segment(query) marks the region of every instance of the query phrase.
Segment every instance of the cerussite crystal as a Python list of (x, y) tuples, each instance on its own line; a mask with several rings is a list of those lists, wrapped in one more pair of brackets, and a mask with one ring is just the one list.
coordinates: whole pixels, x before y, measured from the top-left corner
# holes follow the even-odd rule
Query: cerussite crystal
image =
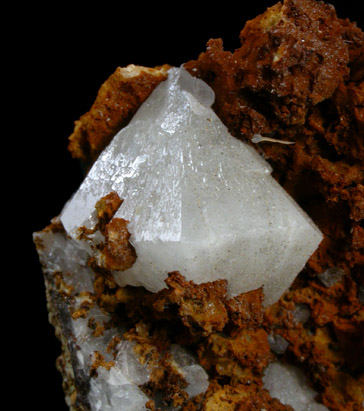
[[(67, 232), (102, 265), (101, 245), (105, 239), (102, 232), (96, 229), (95, 204), (103, 197), (114, 191), (123, 200), (113, 217), (129, 221), (130, 242), (136, 250), (137, 259), (130, 269), (112, 271), (119, 285), (141, 285), (154, 292), (164, 288), (168, 271), (178, 271), (188, 279), (198, 283), (227, 278), (229, 294), (233, 296), (264, 286), (265, 304), (274, 303), (288, 287), (321, 241), (322, 237), (315, 225), (270, 175), (271, 167), (251, 147), (230, 135), (226, 128), (211, 109), (215, 95), (205, 82), (191, 76), (182, 68), (171, 68), (167, 80), (160, 84), (143, 104), (127, 127), (120, 131), (96, 161), (79, 189), (65, 207), (61, 215), (61, 221)], [(86, 238), (79, 233), (86, 228), (91, 235)]]

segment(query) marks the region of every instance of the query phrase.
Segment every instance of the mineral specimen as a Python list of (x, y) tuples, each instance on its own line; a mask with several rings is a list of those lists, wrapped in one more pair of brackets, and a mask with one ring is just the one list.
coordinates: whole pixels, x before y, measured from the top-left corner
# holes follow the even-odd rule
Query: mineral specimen
[[(132, 275), (142, 255), (135, 240), (142, 222), (141, 211), (147, 210), (144, 220), (151, 216), (162, 202), (158, 186), (148, 185), (158, 174), (171, 176), (182, 165), (172, 159), (165, 168), (154, 156), (163, 137), (159, 131), (181, 131), (188, 122), (176, 126), (165, 116), (157, 133), (147, 137), (158, 141), (140, 156), (144, 163), (131, 162), (128, 175), (97, 192), (87, 205), (85, 222), (75, 216), (74, 230), (66, 231), (58, 219), (35, 237), (45, 276), (51, 321), (62, 343), (63, 351), (57, 362), (63, 378), (67, 401), (72, 411), (126, 409), (205, 411), (262, 410), (323, 409), (314, 399), (334, 411), (353, 411), (363, 408), (364, 376), (363, 372), (364, 276), (364, 199), (363, 90), (364, 35), (355, 23), (338, 18), (332, 6), (315, 0), (284, 0), (246, 24), (240, 35), (241, 46), (233, 52), (224, 50), (222, 39), (211, 39), (198, 58), (182, 65), (190, 74), (205, 81), (215, 92), (213, 109), (233, 136), (248, 143), (271, 163), (273, 176), (317, 224), (325, 238), (290, 287), (274, 305), (262, 307), (263, 287), (230, 298), (234, 293), (226, 279), (206, 282), (213, 277), (205, 266), (206, 273), (200, 285), (189, 279), (199, 280), (192, 270), (168, 273), (164, 288), (155, 293), (143, 287), (124, 286), (127, 275), (140, 284)], [(116, 70), (103, 85), (92, 107), (77, 123), (69, 145), (72, 156), (81, 160), (87, 172), (96, 160), (105, 160), (101, 152), (120, 129), (125, 126), (153, 89), (167, 78), (170, 66), (143, 68), (131, 65)], [(192, 207), (191, 196), (196, 186), (194, 181), (189, 187), (172, 185), (174, 193), (188, 194), (191, 203), (184, 215), (191, 219), (188, 227), (201, 245), (211, 242), (211, 235), (222, 233), (222, 220), (230, 231), (233, 218), (228, 212), (209, 223), (201, 232), (194, 226), (197, 208)], [(178, 94), (179, 103), (186, 97), (194, 111), (203, 113), (211, 103), (211, 89), (204, 100), (199, 93), (197, 101), (183, 73), (176, 86), (188, 87)], [(143, 192), (125, 192), (135, 171), (145, 178)], [(258, 180), (269, 180), (270, 167), (259, 157), (261, 166), (248, 172)], [(128, 215), (122, 213), (131, 200), (127, 194), (136, 199), (151, 198), (147, 206), (138, 206)], [(220, 173), (220, 156), (211, 155), (206, 164)], [(214, 114), (209, 111), (202, 136), (216, 124)], [(262, 218), (272, 211), (267, 204), (265, 209), (247, 211)], [(222, 188), (223, 195), (217, 197), (217, 209), (230, 198)], [(286, 363), (295, 363), (305, 374), (314, 391), (309, 388), (301, 373)], [(125, 129), (120, 146), (132, 151)], [(167, 115), (169, 107), (160, 103), (154, 111)], [(176, 135), (172, 133), (167, 145), (171, 152), (179, 147), (171, 144)], [(186, 178), (193, 175), (186, 160), (183, 164)], [(162, 227), (161, 220), (155, 219), (152, 228), (156, 231)], [(222, 238), (218, 238), (215, 247), (221, 255)], [(229, 154), (231, 160), (240, 158), (236, 150)], [(221, 125), (220, 145), (224, 143), (224, 129)], [(196, 198), (205, 199), (206, 193), (201, 189)], [(246, 178), (246, 164), (242, 163), (242, 178)], [(201, 185), (217, 180), (212, 175)], [(217, 143), (211, 133), (208, 145)], [(279, 355), (281, 361), (268, 365)], [(120, 181), (125, 182), (125, 190), (120, 190)], [(181, 151), (184, 160), (190, 151)], [(115, 170), (121, 168), (114, 157)], [(179, 114), (185, 114), (183, 102)], [(136, 126), (133, 120), (127, 131)]]
[[(266, 305), (275, 302), (290, 285), (315, 250), (322, 238), (321, 234), (310, 219), (294, 202), (270, 175), (271, 167), (251, 147), (231, 136), (210, 107), (214, 100), (214, 92), (202, 81), (194, 78), (182, 68), (174, 68), (169, 71), (168, 80), (160, 84), (143, 104), (127, 127), (120, 131), (96, 161), (79, 189), (62, 211), (61, 221), (68, 234), (97, 261), (98, 266), (111, 269), (119, 285), (143, 286), (154, 293), (165, 287), (164, 281), (170, 271), (178, 271), (187, 279), (199, 283), (221, 279), (228, 279), (228, 293), (232, 296), (264, 286)], [(104, 250), (121, 230), (121, 220), (130, 233), (130, 242), (137, 256), (128, 264), (110, 264)], [(111, 193), (120, 199), (114, 208), (111, 223), (119, 223), (118, 229), (107, 233), (101, 229), (95, 208), (100, 200)]]

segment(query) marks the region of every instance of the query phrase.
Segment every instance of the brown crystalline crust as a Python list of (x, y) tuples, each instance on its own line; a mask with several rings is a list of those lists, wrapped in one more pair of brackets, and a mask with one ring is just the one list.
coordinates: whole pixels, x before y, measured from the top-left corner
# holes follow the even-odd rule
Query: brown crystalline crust
[[(146, 351), (150, 345), (164, 347), (173, 342), (186, 346), (194, 351), (210, 376), (211, 385), (204, 397), (185, 403), (184, 410), (201, 410), (235, 409), (267, 409), (271, 410), (290, 409), (269, 397), (262, 387), (262, 372), (273, 356), (268, 345), (267, 335), (281, 335), (289, 344), (282, 358), (301, 366), (320, 394), (320, 401), (332, 410), (361, 410), (364, 390), (364, 312), (363, 308), (364, 252), (364, 43), (362, 31), (353, 23), (338, 18), (332, 6), (313, 0), (284, 0), (246, 24), (240, 35), (241, 47), (233, 52), (224, 51), (222, 40), (209, 40), (206, 52), (183, 66), (193, 75), (206, 81), (215, 90), (216, 98), (213, 108), (232, 134), (254, 146), (273, 166), (273, 175), (312, 218), (324, 234), (322, 243), (286, 294), (276, 304), (263, 311), (261, 289), (227, 300), (225, 281), (196, 285), (188, 282), (178, 273), (171, 273), (166, 282), (167, 288), (154, 295), (142, 288), (118, 287), (108, 270), (96, 268), (95, 293), (98, 304), (106, 310), (125, 315), (130, 327), (128, 338), (137, 340)], [(102, 87), (92, 109), (77, 122), (74, 134), (69, 138), (72, 155), (91, 164), (118, 129), (125, 125), (154, 87), (165, 78), (168, 65), (160, 69), (142, 69), (134, 76), (124, 75), (126, 69), (118, 69)], [(345, 275), (334, 284), (325, 287), (318, 274), (337, 266)], [(251, 140), (255, 134), (295, 143), (290, 146), (265, 140), (255, 145)], [(163, 378), (157, 376), (145, 390), (158, 391)], [(169, 387), (170, 401), (181, 396), (178, 388)], [(143, 341), (138, 328), (143, 323), (147, 330)]]
[[(101, 272), (96, 270), (95, 286), (96, 300), (99, 306), (109, 311), (123, 316), (123, 322), (130, 329), (123, 337), (137, 342), (137, 350), (142, 362), (152, 360), (156, 366), (150, 381), (142, 389), (152, 397), (161, 389), (167, 390), (164, 400), (166, 405), (181, 406), (181, 410), (188, 411), (206, 410), (211, 411), (220, 409), (235, 410), (254, 410), (258, 409), (281, 410), (291, 410), (291, 408), (270, 397), (269, 393), (263, 388), (262, 377), (264, 369), (275, 358), (269, 347), (266, 331), (263, 326), (264, 312), (262, 304), (263, 298), (262, 288), (230, 299), (227, 298), (227, 282), (223, 280), (197, 285), (192, 282), (187, 282), (179, 272), (170, 273), (166, 281), (167, 288), (157, 293), (150, 293), (142, 287), (118, 287), (110, 273), (105, 271)], [(206, 394), (190, 400), (183, 393), (184, 382), (170, 367), (168, 362), (159, 356), (172, 344), (178, 344), (186, 347), (196, 354), (201, 365), (208, 371), (210, 378), (210, 385)], [(152, 400), (149, 408), (154, 409)]]
[(96, 214), (98, 222), (92, 230), (85, 227), (80, 227), (78, 237), (87, 241), (88, 236), (93, 234), (98, 230), (104, 235), (104, 241), (98, 244), (99, 258), (96, 265), (111, 270), (118, 270), (123, 271), (131, 267), (134, 263), (136, 259), (136, 254), (134, 248), (129, 241), (130, 235), (127, 228), (129, 221), (119, 218), (114, 218), (115, 213), (123, 202), (116, 192), (110, 192), (109, 194), (101, 198), (95, 205)]

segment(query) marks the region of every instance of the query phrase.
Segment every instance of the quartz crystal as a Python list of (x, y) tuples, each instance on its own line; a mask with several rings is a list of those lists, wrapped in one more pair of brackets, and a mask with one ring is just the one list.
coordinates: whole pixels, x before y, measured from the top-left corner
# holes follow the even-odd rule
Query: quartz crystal
[(269, 335), (268, 336), (268, 342), (272, 351), (276, 354), (279, 355), (283, 354), (287, 349), (289, 345), (289, 342), (284, 339), (283, 337), (278, 334), (271, 334)]
[(288, 287), (322, 240), (321, 234), (314, 224), (271, 176), (271, 167), (253, 148), (230, 135), (211, 108), (215, 95), (206, 83), (189, 75), (183, 68), (171, 68), (167, 79), (158, 86), (140, 108), (129, 124), (119, 132), (94, 164), (81, 186), (62, 211), (61, 220), (67, 232), (80, 246), (97, 259), (103, 236), (99, 231), (86, 241), (79, 237), (80, 227), (95, 228), (95, 205), (99, 199), (115, 191), (123, 201), (114, 217), (129, 221), (130, 242), (135, 248), (137, 259), (131, 268), (113, 273), (119, 285), (143, 286), (153, 292), (162, 290), (168, 272), (178, 271), (189, 280), (199, 283), (221, 279), (228, 279), (228, 293), (232, 296), (264, 286), (265, 304), (274, 303)]
[(310, 317), (311, 314), (308, 305), (304, 304), (296, 304), (296, 306), (293, 312), (293, 320), (296, 324), (299, 323), (303, 323), (307, 322)]
[(326, 270), (322, 273), (318, 274), (318, 276), (317, 276), (322, 283), (323, 284), (328, 288), (334, 285), (340, 281), (342, 281), (341, 280), (345, 274), (345, 272), (339, 268), (335, 267), (331, 267)]
[(272, 363), (266, 368), (264, 377), (263, 378), (264, 387), (268, 390), (271, 396), (280, 400), (283, 404), (292, 406), (295, 411), (328, 411), (328, 409), (323, 405), (316, 402), (315, 398), (317, 394), (310, 386), (301, 370), (294, 366), (278, 361), (273, 363)]

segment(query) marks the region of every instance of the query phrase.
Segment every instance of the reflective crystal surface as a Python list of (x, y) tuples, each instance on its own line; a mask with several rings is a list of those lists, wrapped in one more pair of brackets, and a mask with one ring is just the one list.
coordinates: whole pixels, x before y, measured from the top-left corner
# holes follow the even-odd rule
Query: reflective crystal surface
[(130, 123), (117, 134), (95, 163), (79, 189), (63, 210), (61, 220), (68, 234), (97, 259), (97, 243), (103, 240), (101, 233), (96, 233), (89, 243), (78, 239), (78, 228), (84, 226), (92, 229), (96, 224), (94, 208), (98, 200), (113, 191), (124, 201), (114, 216), (129, 221), (130, 240), (136, 251), (137, 260), (130, 269), (113, 273), (119, 285), (142, 285), (154, 293), (165, 287), (164, 281), (168, 272), (177, 270), (189, 280), (199, 283), (221, 279), (228, 279), (228, 293), (232, 296), (264, 286), (266, 305), (276, 301), (293, 280), (321, 241), (321, 234), (307, 216), (270, 175), (271, 167), (250, 146), (231, 136), (210, 107), (214, 100), (213, 91), (202, 81), (191, 76), (182, 68), (172, 68), (167, 80), (158, 86), (140, 108)]
[(310, 386), (301, 370), (295, 366), (283, 363), (278, 361), (270, 364), (266, 369), (264, 379), (263, 377), (264, 386), (269, 392), (272, 397), (277, 398), (285, 405), (291, 405), (295, 411), (328, 411), (328, 409), (323, 405), (316, 402), (315, 398), (317, 394)]

